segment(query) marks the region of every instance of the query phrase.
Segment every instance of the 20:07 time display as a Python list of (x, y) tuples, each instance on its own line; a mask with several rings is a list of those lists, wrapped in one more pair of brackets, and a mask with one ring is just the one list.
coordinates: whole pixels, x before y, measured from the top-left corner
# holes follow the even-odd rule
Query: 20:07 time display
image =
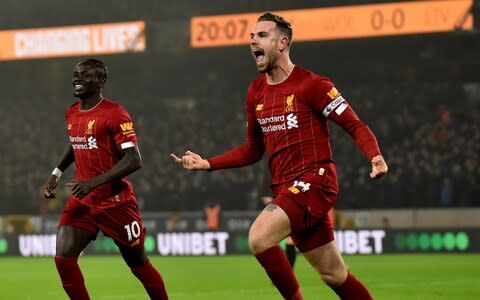
[(195, 37), (197, 41), (211, 40), (215, 40), (222, 36), (227, 39), (231, 40), (244, 37), (247, 31), (248, 23), (247, 19), (239, 19), (237, 20), (229, 20), (223, 24), (215, 21), (211, 21), (207, 23), (200, 22), (197, 24), (198, 28), (198, 33)]
[(191, 41), (192, 45), (217, 44), (221, 45), (226, 43), (231, 45), (238, 44), (246, 44), (249, 40), (249, 35), (257, 16), (253, 15), (249, 17), (233, 16), (213, 18), (211, 17), (200, 17), (192, 19), (191, 24)]

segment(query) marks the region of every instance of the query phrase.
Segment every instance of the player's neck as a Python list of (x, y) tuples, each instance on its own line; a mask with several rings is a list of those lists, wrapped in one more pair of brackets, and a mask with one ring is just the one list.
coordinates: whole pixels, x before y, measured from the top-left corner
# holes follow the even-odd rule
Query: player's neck
[(80, 110), (89, 110), (96, 106), (103, 98), (102, 94), (96, 94), (89, 97), (81, 99), (80, 100)]
[(279, 61), (276, 67), (271, 70), (271, 71), (266, 73), (267, 79), (267, 83), (271, 85), (279, 84), (280, 83), (287, 79), (293, 70), (295, 66), (288, 57), (283, 61)]

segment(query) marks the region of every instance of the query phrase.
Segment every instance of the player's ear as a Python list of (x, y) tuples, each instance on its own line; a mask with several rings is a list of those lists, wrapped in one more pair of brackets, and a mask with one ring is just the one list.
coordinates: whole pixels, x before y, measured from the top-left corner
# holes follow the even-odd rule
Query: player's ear
[(106, 78), (100, 78), (98, 82), (99, 82), (99, 86), (102, 87), (104, 86), (106, 82)]
[(285, 51), (288, 47), (289, 41), (288, 37), (284, 35), (281, 35), (280, 41), (279, 44), (279, 49), (281, 52)]

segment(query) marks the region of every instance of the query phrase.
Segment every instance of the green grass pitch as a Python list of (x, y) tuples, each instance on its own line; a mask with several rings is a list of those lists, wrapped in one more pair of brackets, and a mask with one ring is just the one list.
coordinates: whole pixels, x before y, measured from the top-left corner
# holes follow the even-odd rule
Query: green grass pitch
[[(451, 255), (393, 255), (371, 256), (345, 256), (345, 260), (351, 271), (367, 284), (377, 300), (480, 300), (480, 255)], [(171, 300), (243, 300), (247, 299), (258, 300), (282, 299), (252, 256), (196, 257), (169, 257), (151, 256), (152, 262), (163, 275)], [(0, 299), (45, 300), (67, 299), (61, 287), (52, 258), (35, 258), (1, 257), (0, 262)], [(148, 299), (141, 285), (125, 265), (119, 256), (85, 256), (80, 258), (80, 263), (92, 299)], [(337, 299), (334, 293), (326, 287), (303, 257), (299, 256), (295, 271), (302, 287), (306, 299), (320, 299), (324, 300)]]

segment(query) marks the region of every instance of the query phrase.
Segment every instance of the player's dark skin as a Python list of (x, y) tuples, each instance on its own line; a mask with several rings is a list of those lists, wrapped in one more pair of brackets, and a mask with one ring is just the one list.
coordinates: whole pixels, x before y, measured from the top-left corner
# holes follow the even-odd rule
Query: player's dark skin
[[(72, 84), (74, 88), (74, 96), (80, 99), (80, 106), (81, 110), (87, 110), (92, 108), (98, 104), (103, 97), (102, 92), (106, 79), (102, 69), (96, 67), (94, 63), (88, 61), (84, 61), (76, 65), (73, 75)], [(141, 168), (141, 159), (137, 147), (131, 147), (120, 151), (121, 158), (118, 162), (112, 169), (89, 180), (73, 181), (66, 184), (72, 190), (72, 194), (80, 199), (82, 199), (96, 187), (107, 182), (125, 177), (131, 173)], [(89, 231), (66, 225), (62, 225), (57, 230), (56, 256), (65, 257), (78, 257), (91, 240), (96, 239), (96, 234)], [(115, 241), (119, 249), (124, 260), (130, 268), (134, 268), (142, 266), (148, 261), (145, 252), (144, 247), (128, 247)], [(70, 143), (68, 143), (61, 158), (58, 168), (63, 171), (75, 161), (74, 152)], [(45, 198), (51, 198), (55, 197), (55, 188), (60, 180), (55, 175), (51, 175), (45, 184), (43, 190)]]

